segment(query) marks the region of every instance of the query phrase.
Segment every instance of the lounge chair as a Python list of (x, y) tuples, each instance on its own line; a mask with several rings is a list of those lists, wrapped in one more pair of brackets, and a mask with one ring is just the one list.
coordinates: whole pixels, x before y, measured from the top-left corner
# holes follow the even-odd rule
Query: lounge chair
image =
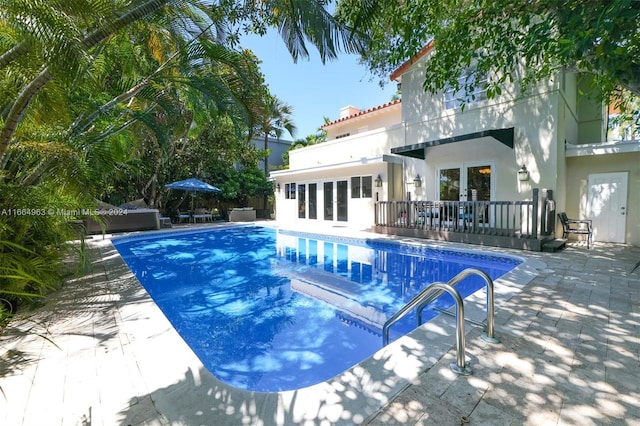
[(558, 213), (558, 217), (562, 225), (563, 229), (563, 238), (568, 238), (568, 234), (584, 235), (586, 236), (587, 248), (589, 248), (592, 243), (592, 221), (587, 219), (569, 219), (564, 211), (560, 213)]

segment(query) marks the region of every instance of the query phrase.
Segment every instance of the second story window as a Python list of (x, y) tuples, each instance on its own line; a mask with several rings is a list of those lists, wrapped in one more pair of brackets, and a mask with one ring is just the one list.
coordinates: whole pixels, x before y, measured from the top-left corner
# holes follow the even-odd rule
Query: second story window
[(458, 79), (458, 88), (452, 87), (448, 85), (445, 89), (445, 109), (451, 109), (458, 108), (464, 105), (472, 104), (487, 99), (486, 93), (487, 89), (487, 79), (486, 75), (482, 76), (478, 76), (474, 68), (468, 68)]
[(608, 113), (607, 122), (607, 133), (606, 137), (607, 141), (625, 141), (640, 140), (640, 112), (636, 110), (629, 113), (621, 113), (617, 111)]

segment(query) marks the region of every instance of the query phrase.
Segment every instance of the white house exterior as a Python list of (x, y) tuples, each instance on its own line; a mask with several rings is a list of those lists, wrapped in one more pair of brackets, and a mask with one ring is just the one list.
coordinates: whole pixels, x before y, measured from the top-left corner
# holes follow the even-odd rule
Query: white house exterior
[[(595, 241), (610, 241), (640, 245), (640, 145), (638, 141), (607, 142), (607, 112), (603, 105), (579, 94), (588, 89), (578, 87), (579, 81), (575, 73), (561, 73), (555, 78), (530, 88), (523, 95), (517, 83), (502, 89), (502, 94), (489, 101), (479, 92), (474, 101), (467, 100), (463, 109), (456, 101), (457, 93), (447, 92), (433, 95), (423, 90), (424, 75), (420, 63), (429, 59), (432, 46), (427, 46), (419, 55), (392, 74), (392, 79), (402, 84), (402, 101), (396, 101), (363, 111), (350, 107), (345, 108), (342, 117), (327, 124), (328, 142), (292, 151), (289, 170), (270, 173), (276, 186), (277, 219), (284, 222), (321, 223), (366, 229), (374, 226), (374, 206), (376, 201), (399, 200), (530, 200), (533, 188), (553, 190), (556, 211), (566, 211), (569, 217), (589, 218), (594, 221)], [(379, 175), (382, 186), (374, 185)]]

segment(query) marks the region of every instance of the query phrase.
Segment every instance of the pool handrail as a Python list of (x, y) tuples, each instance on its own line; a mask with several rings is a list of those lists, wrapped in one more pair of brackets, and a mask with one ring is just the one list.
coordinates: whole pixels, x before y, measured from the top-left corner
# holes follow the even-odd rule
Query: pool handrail
[[(498, 343), (501, 341), (495, 336), (494, 321), (494, 316), (495, 312), (494, 305), (494, 283), (490, 276), (480, 269), (474, 268), (467, 268), (459, 273), (446, 283), (455, 288), (455, 285), (471, 275), (478, 275), (483, 278), (486, 284), (486, 307), (487, 311), (486, 328), (481, 337), (485, 341), (491, 343)], [(437, 298), (442, 295), (442, 291), (431, 295), (428, 299), (424, 299), (416, 308), (417, 312), (417, 318), (418, 326), (422, 324), (422, 311), (426, 306)], [(444, 310), (439, 312), (452, 315)]]
[(451, 285), (441, 282), (437, 282), (429, 285), (417, 295), (402, 308), (388, 319), (383, 326), (382, 330), (383, 334), (383, 346), (387, 346), (389, 339), (389, 331), (390, 327), (421, 303), (423, 299), (435, 292), (442, 294), (442, 292), (447, 292), (453, 297), (456, 304), (456, 362), (450, 365), (451, 369), (456, 373), (462, 375), (468, 375), (472, 374), (472, 370), (466, 366), (465, 355), (464, 309), (464, 304), (459, 292)]

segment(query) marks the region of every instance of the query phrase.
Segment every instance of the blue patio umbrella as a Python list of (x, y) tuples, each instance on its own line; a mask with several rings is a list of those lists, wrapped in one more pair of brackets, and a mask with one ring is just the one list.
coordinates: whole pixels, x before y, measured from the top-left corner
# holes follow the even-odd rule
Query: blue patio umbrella
[(178, 181), (165, 185), (166, 188), (173, 189), (185, 190), (189, 191), (210, 192), (222, 192), (219, 188), (197, 179), (193, 178), (189, 178), (189, 179)]
[(189, 179), (178, 181), (165, 185), (165, 188), (192, 191), (192, 203), (191, 208), (193, 211), (193, 200), (194, 192), (222, 192), (219, 188), (197, 179), (193, 178), (189, 178)]

